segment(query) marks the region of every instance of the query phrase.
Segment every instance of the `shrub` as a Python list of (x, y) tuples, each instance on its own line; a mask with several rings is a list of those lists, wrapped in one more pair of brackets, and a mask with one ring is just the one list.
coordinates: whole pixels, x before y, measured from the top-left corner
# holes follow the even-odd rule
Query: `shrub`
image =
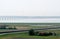
[(32, 35), (30, 36), (35, 35), (35, 33), (33, 29), (32, 29), (30, 30), (29, 31), (29, 35)]

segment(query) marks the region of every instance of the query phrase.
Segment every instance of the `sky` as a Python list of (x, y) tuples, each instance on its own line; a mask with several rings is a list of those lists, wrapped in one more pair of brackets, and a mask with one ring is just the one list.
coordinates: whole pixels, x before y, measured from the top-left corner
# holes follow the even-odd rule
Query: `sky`
[[(60, 0), (0, 0), (0, 16), (60, 16)], [(60, 18), (56, 19), (58, 18), (52, 18), (54, 19), (49, 18), (45, 19), (46, 18), (42, 19), (32, 19), (28, 18), (30, 19), (24, 19), (17, 21), (19, 20), (12, 21), (15, 22), (15, 21), (18, 22), (16, 21), (21, 22), (60, 22)], [(9, 22), (7, 21), (3, 20), (5, 21), (0, 21), (1, 22)], [(8, 21), (11, 22), (11, 20)]]
[(60, 16), (60, 0), (0, 0), (0, 16)]

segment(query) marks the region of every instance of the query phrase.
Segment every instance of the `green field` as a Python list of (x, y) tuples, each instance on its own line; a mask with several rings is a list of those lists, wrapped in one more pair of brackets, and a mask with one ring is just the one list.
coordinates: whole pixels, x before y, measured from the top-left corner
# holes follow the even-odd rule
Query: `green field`
[[(27, 32), (21, 32), (23, 33), (18, 32), (20, 33), (14, 33), (2, 35), (0, 35), (0, 39), (6, 39), (19, 38), (35, 38), (48, 39), (60, 39), (60, 30), (58, 29), (54, 30), (37, 30), (35, 31), (47, 32), (54, 32), (58, 35), (54, 36), (29, 36)], [(33, 29), (40, 28), (45, 28), (57, 26), (60, 26), (60, 23), (4, 23), (4, 25), (14, 26), (18, 26), (16, 27), (20, 26), (21, 28), (21, 26), (25, 27), (29, 27), (29, 29)], [(44, 25), (54, 25), (52, 26), (30, 26), (33, 25), (37, 25), (35, 24)], [(9, 31), (9, 28), (8, 30), (6, 29), (0, 29), (0, 31)], [(0, 24), (1, 24), (1, 23), (0, 22)], [(2, 22), (2, 24), (3, 24), (3, 23)], [(12, 29), (11, 28), (11, 30), (12, 30)]]
[(43, 30), (40, 32), (44, 31), (42, 32), (56, 32), (57, 35), (55, 36), (29, 36), (27, 32), (15, 33), (8, 34), (2, 35), (0, 35), (0, 39), (7, 39), (18, 38), (37, 38), (48, 39), (60, 39), (60, 30)]

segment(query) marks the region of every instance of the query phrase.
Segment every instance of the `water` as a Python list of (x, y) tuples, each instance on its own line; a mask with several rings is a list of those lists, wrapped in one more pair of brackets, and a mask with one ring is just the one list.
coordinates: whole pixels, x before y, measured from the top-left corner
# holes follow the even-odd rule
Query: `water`
[(20, 23), (60, 23), (60, 17), (58, 16), (0, 16), (0, 22), (4, 22), (2, 23), (6, 22), (4, 23), (8, 22), (12, 22), (15, 23), (13, 22)]

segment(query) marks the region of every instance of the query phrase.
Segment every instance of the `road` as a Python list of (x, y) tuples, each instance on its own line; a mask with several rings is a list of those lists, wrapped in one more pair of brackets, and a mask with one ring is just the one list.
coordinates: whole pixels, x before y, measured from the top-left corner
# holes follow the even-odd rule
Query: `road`
[[(28, 31), (30, 30), (15, 30), (13, 31), (8, 31), (0, 32), (0, 34), (7, 33), (19, 32), (23, 32)], [(54, 29), (60, 29), (60, 27), (54, 27), (50, 28), (46, 28), (34, 29), (35, 30), (43, 30)]]

